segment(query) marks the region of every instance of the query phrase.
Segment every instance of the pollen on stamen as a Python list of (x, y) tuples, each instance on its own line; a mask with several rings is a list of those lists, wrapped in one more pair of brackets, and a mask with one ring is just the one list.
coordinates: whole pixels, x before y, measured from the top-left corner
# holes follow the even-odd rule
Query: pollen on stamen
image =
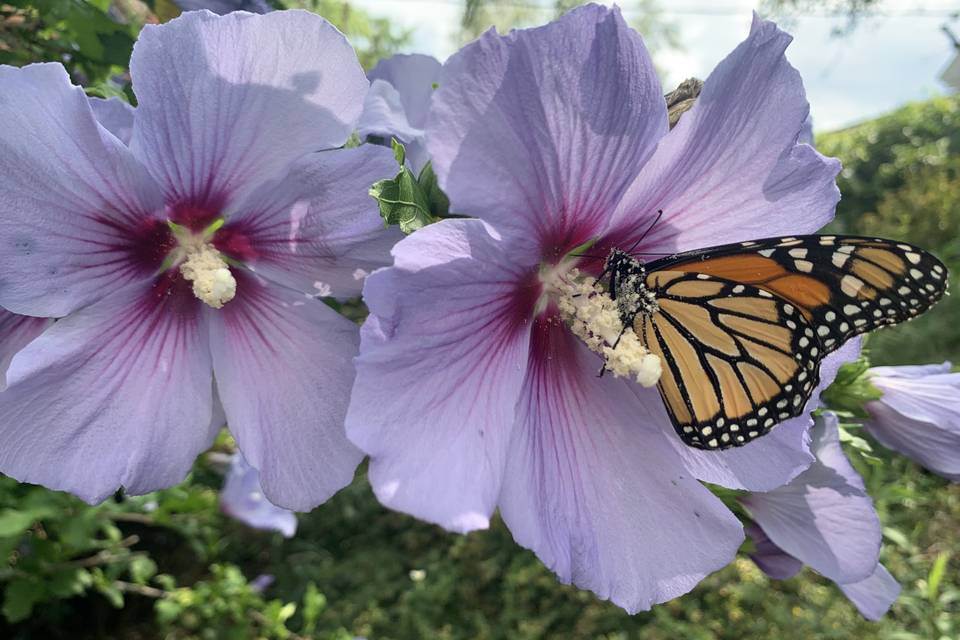
[(194, 295), (212, 308), (219, 309), (234, 298), (236, 294), (237, 283), (227, 264), (219, 252), (209, 244), (203, 244), (187, 251), (186, 258), (180, 265), (180, 272), (186, 280), (191, 281)]
[(616, 302), (610, 298), (598, 283), (591, 283), (580, 276), (578, 270), (572, 268), (563, 278), (555, 278), (551, 284), (561, 314), (573, 333), (583, 341), (589, 348), (603, 357), (606, 368), (616, 377), (630, 377), (646, 388), (655, 385), (659, 380), (661, 373), (661, 360), (657, 355), (649, 352), (631, 328), (624, 329)]

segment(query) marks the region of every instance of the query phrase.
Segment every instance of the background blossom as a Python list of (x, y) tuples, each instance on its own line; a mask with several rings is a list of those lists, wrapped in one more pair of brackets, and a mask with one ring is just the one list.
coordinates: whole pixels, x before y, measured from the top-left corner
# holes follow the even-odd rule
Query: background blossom
[(868, 371), (870, 382), (884, 394), (881, 399), (866, 403), (866, 408), (871, 417), (864, 424), (866, 430), (882, 444), (902, 454), (940, 475), (955, 482), (960, 481), (960, 373), (951, 373), (951, 363), (945, 362), (939, 365), (875, 367)]
[[(135, 111), (116, 100), (89, 100), (56, 63), (0, 69), (0, 116), (7, 124), (0, 133), (0, 263), (0, 304), (13, 313), (60, 319), (13, 358), (0, 399), (0, 470), (21, 480), (70, 491), (95, 503), (122, 487), (132, 495), (179, 483), (222, 425), (213, 409), (221, 401), (232, 431), (248, 461), (260, 471), (265, 493), (289, 508), (310, 509), (350, 481), (361, 454), (347, 441), (342, 427), (357, 340), (356, 326), (317, 299), (319, 282), (333, 296), (356, 296), (362, 284), (352, 274), (384, 264), (395, 236), (385, 231), (367, 189), (394, 170), (390, 151), (375, 146), (333, 151), (345, 142), (359, 116), (368, 83), (348, 42), (325, 20), (304, 12), (234, 13), (220, 18), (208, 12), (191, 12), (165, 25), (144, 27), (130, 65), (138, 105)], [(223, 278), (217, 300), (199, 300), (203, 277)], [(213, 263), (203, 272), (186, 270), (198, 256)]]
[(794, 576), (804, 563), (836, 583), (867, 619), (878, 620), (889, 608), (900, 592), (900, 585), (878, 561), (881, 538), (880, 522), (860, 476), (848, 461), (840, 445), (838, 419), (834, 413), (825, 413), (818, 418), (811, 432), (811, 449), (817, 459), (810, 467), (787, 484), (767, 492), (754, 493), (740, 500), (756, 523), (746, 528), (757, 549), (751, 556), (762, 570), (775, 579), (785, 579)]

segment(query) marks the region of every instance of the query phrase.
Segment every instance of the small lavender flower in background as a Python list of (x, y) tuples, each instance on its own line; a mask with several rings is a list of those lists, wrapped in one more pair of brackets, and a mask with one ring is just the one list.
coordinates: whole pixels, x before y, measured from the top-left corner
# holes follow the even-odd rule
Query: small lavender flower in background
[[(698, 479), (737, 489), (769, 490), (790, 480), (813, 461), (804, 444), (809, 417), (790, 420), (746, 447), (719, 452), (697, 451), (679, 442), (657, 392), (615, 374), (597, 378), (600, 362), (559, 307), (577, 302), (561, 285), (578, 267), (595, 277), (601, 265), (568, 254), (592, 240), (591, 254), (633, 245), (638, 252), (670, 252), (758, 237), (813, 232), (831, 219), (839, 195), (833, 182), (840, 165), (798, 141), (809, 111), (800, 79), (783, 55), (791, 38), (770, 23), (755, 19), (748, 38), (706, 80), (699, 100), (668, 133), (666, 104), (653, 65), (638, 35), (627, 27), (618, 11), (589, 4), (544, 27), (501, 36), (491, 31), (449, 59), (433, 98), (426, 145), (453, 212), (478, 218), (444, 220), (415, 232), (394, 247), (394, 266), (369, 275), (363, 292), (371, 313), (363, 327), (357, 379), (347, 419), (348, 436), (371, 456), (369, 478), (381, 503), (459, 532), (484, 528), (497, 507), (517, 542), (531, 549), (563, 580), (587, 588), (633, 612), (680, 595), (733, 558), (744, 535), (739, 521)], [(825, 362), (822, 383), (830, 383), (840, 362), (856, 355), (855, 341)], [(640, 356), (619, 364), (648, 385), (657, 379)], [(664, 217), (637, 245), (660, 208)]]
[(135, 495), (178, 483), (224, 423), (216, 415), (220, 400), (241, 452), (260, 472), (265, 494), (286, 507), (307, 510), (350, 482), (362, 454), (346, 440), (343, 424), (358, 339), (356, 326), (315, 298), (321, 290), (335, 296), (357, 296), (362, 284), (353, 274), (386, 264), (395, 235), (385, 231), (367, 188), (396, 170), (391, 151), (373, 145), (340, 151), (359, 117), (368, 83), (348, 41), (324, 19), (306, 12), (234, 13), (220, 18), (208, 12), (190, 12), (162, 26), (145, 26), (132, 53), (131, 74), (139, 106), (134, 110), (117, 101), (90, 101), (57, 63), (0, 70), (0, 192), (0, 305), (13, 313), (60, 319), (11, 359), (7, 390), (0, 394), (0, 471), (21, 480), (70, 491), (90, 502), (100, 502), (121, 486)]
[(253, 528), (280, 532), (285, 537), (290, 538), (295, 535), (297, 527), (297, 518), (292, 511), (276, 506), (264, 496), (259, 478), (259, 472), (253, 467), (249, 465), (240, 453), (236, 453), (232, 458), (220, 496), (220, 507), (225, 514)]
[(173, 0), (176, 5), (183, 11), (188, 11), (207, 10), (218, 15), (225, 15), (235, 11), (243, 11), (258, 14), (264, 14), (274, 10), (265, 0)]
[(753, 493), (740, 500), (755, 522), (746, 528), (757, 549), (750, 556), (762, 570), (774, 579), (789, 579), (805, 564), (835, 582), (866, 618), (876, 621), (888, 610), (900, 591), (899, 584), (879, 562), (881, 526), (862, 479), (847, 459), (840, 445), (838, 419), (834, 413), (825, 413), (818, 417), (811, 432), (811, 449), (816, 459), (810, 467), (787, 484), (767, 492)]
[(371, 85), (364, 104), (364, 109), (358, 125), (359, 132), (362, 137), (375, 136), (383, 138), (387, 144), (394, 137), (405, 144), (407, 162), (416, 176), (429, 160), (424, 141), (426, 124), (431, 100), (442, 71), (441, 63), (431, 56), (419, 54), (398, 54), (380, 61), (368, 74)]
[(869, 382), (884, 394), (880, 399), (866, 403), (865, 408), (870, 415), (863, 427), (883, 445), (900, 453), (932, 471), (954, 482), (960, 482), (960, 373), (951, 373), (951, 364), (946, 362), (938, 365), (875, 367), (868, 370)]

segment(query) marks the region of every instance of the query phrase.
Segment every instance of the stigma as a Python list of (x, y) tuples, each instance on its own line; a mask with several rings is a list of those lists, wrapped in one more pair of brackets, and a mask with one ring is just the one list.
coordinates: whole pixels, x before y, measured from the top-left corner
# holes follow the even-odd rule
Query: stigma
[(215, 309), (219, 309), (236, 296), (237, 283), (226, 262), (218, 250), (208, 244), (203, 244), (198, 248), (186, 250), (186, 259), (180, 264), (180, 271), (185, 279), (192, 282), (192, 289), (195, 296), (204, 303)]
[(614, 376), (631, 378), (644, 387), (650, 387), (658, 383), (661, 373), (661, 359), (646, 348), (631, 327), (624, 326), (618, 305), (594, 278), (582, 275), (576, 268), (554, 270), (542, 278), (548, 295), (555, 300), (562, 318), (572, 332), (592, 350), (603, 358), (605, 369), (610, 371)]
[(196, 298), (213, 308), (219, 309), (236, 296), (237, 283), (224, 256), (211, 244), (216, 231), (223, 225), (223, 220), (219, 219), (199, 233), (194, 233), (184, 227), (171, 222), (167, 222), (179, 244), (171, 256), (168, 265), (178, 268), (184, 279), (192, 283), (192, 290)]

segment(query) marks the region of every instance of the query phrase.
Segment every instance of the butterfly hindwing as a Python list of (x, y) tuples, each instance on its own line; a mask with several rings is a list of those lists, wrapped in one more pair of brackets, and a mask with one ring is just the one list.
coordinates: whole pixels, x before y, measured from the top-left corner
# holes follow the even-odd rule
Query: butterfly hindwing
[(850, 337), (913, 318), (929, 308), (944, 295), (947, 285), (947, 271), (943, 264), (933, 255), (909, 244), (873, 238), (825, 235), (812, 235), (749, 241), (678, 254), (647, 264), (648, 271), (666, 270), (701, 273), (759, 287), (796, 306), (813, 327), (823, 351), (828, 353), (838, 348)]
[(661, 357), (663, 371), (658, 386), (677, 433), (685, 443), (696, 448), (719, 449), (742, 445), (768, 432), (777, 422), (801, 414), (818, 381), (819, 363), (824, 354), (813, 327), (796, 306), (760, 288), (708, 274), (663, 270), (647, 274), (646, 286), (656, 294), (658, 310), (651, 314), (637, 314), (632, 328), (649, 350)]

